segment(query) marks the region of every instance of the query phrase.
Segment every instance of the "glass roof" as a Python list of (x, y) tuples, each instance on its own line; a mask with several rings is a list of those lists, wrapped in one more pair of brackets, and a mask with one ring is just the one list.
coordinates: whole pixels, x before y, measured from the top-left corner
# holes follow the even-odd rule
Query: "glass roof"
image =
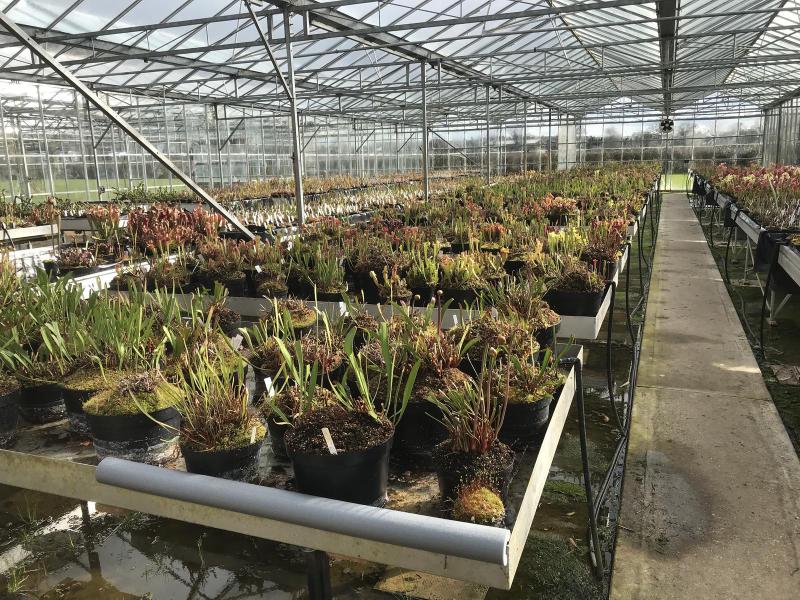
[[(290, 28), (300, 112), (392, 121), (418, 121), (422, 102), (420, 85), (421, 61), (427, 64), (429, 115), (433, 122), (446, 119), (485, 119), (487, 88), (492, 120), (514, 119), (523, 103), (538, 111), (547, 110), (578, 116), (593, 114), (623, 97), (651, 110), (674, 112), (716, 92), (762, 107), (800, 89), (800, 0), (677, 0), (660, 2), (639, 0), (383, 0), (278, 0), (253, 3), (282, 73), (288, 72), (283, 10), (290, 10)], [(102, 91), (160, 96), (183, 101), (238, 104), (271, 110), (285, 110), (289, 104), (243, 0), (0, 0), (0, 8), (85, 82)], [(31, 54), (9, 35), (0, 33), (0, 78), (29, 82), (60, 83), (53, 73), (31, 64)]]

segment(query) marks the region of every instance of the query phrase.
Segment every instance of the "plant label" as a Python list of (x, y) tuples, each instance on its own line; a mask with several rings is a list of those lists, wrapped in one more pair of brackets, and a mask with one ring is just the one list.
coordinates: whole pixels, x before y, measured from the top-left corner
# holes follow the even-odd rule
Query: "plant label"
[(336, 449), (330, 432), (328, 428), (325, 427), (321, 429), (322, 433), (330, 454), (333, 455), (339, 455)]
[(257, 428), (255, 425), (252, 429), (250, 443), (253, 444), (255, 443), (257, 434)]
[(231, 343), (234, 350), (234, 351), (238, 351), (241, 347), (243, 341), (243, 337), (241, 334), (237, 334), (236, 336), (232, 338)]
[(266, 377), (264, 380), (265, 388), (269, 397), (274, 397), (276, 393), (276, 392), (273, 385), (271, 377)]
[(260, 265), (255, 265), (255, 271), (260, 274), (261, 272), (262, 274), (262, 269)]

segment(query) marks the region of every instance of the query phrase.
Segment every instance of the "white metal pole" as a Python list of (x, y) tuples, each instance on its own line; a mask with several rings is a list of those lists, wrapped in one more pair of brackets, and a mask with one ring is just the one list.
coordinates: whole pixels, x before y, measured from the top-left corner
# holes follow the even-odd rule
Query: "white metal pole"
[(424, 201), (428, 202), (430, 193), (429, 166), (429, 155), (428, 117), (427, 96), (426, 73), (426, 65), (424, 61), (420, 63), (420, 70), (422, 97), (422, 129), (423, 133), (422, 146), (423, 174)]

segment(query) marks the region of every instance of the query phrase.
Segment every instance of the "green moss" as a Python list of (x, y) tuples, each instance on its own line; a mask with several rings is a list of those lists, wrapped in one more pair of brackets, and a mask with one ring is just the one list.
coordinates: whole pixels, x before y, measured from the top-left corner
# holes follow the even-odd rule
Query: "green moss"
[(453, 517), (458, 520), (487, 525), (495, 525), (502, 521), (505, 516), (505, 507), (499, 495), (487, 487), (476, 485), (471, 485), (464, 488), (459, 494), (454, 504)]
[(120, 376), (119, 372), (111, 371), (102, 371), (98, 368), (88, 367), (80, 369), (64, 378), (61, 383), (62, 387), (70, 391), (77, 392), (95, 392), (113, 386)]
[(538, 533), (531, 533), (526, 544), (513, 586), (510, 591), (489, 590), (486, 600), (499, 600), (541, 598), (552, 600), (600, 600), (606, 597), (602, 585), (593, 576), (588, 560), (586, 546), (580, 545), (577, 549), (561, 539)]
[(581, 485), (565, 481), (554, 480), (556, 481), (548, 481), (545, 486), (542, 497), (543, 501), (569, 504), (581, 502), (585, 501), (585, 488)]
[(152, 413), (174, 405), (177, 399), (178, 389), (169, 383), (159, 383), (152, 392), (144, 392), (133, 395), (127, 391), (123, 392), (117, 387), (103, 389), (92, 397), (83, 407), (85, 412), (96, 415), (109, 416), (131, 415), (143, 412)]
[(256, 428), (255, 442), (259, 442), (265, 438), (267, 431), (265, 427), (259, 420), (254, 418), (250, 421), (245, 429), (240, 429), (230, 433), (229, 435), (222, 435), (217, 439), (214, 447), (201, 449), (201, 451), (231, 450), (251, 445), (253, 427)]

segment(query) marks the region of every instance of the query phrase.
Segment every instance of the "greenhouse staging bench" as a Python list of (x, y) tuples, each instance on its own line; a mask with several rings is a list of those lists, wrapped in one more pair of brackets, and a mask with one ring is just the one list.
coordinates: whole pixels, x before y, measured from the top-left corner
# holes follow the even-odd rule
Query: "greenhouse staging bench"
[(260, 459), (261, 486), (185, 473), (178, 458), (167, 469), (116, 459), (105, 459), (98, 464), (93, 449), (68, 438), (65, 421), (23, 428), (14, 450), (0, 450), (0, 483), (208, 526), (295, 545), (508, 590), (513, 582), (568, 414), (576, 397), (583, 416), (580, 374), (583, 347), (573, 345), (566, 350), (571, 362), (563, 389), (552, 407), (550, 419), (540, 443), (517, 453), (516, 470), (509, 495), (509, 528), (485, 526), (453, 521), (437, 516), (438, 508), (429, 502), (436, 489), (435, 475), (426, 472), (410, 481), (402, 476), (390, 477), (389, 500), (385, 509), (309, 496), (269, 486), (276, 481), (285, 481), (285, 464), (273, 469), (271, 452), (265, 446)]

